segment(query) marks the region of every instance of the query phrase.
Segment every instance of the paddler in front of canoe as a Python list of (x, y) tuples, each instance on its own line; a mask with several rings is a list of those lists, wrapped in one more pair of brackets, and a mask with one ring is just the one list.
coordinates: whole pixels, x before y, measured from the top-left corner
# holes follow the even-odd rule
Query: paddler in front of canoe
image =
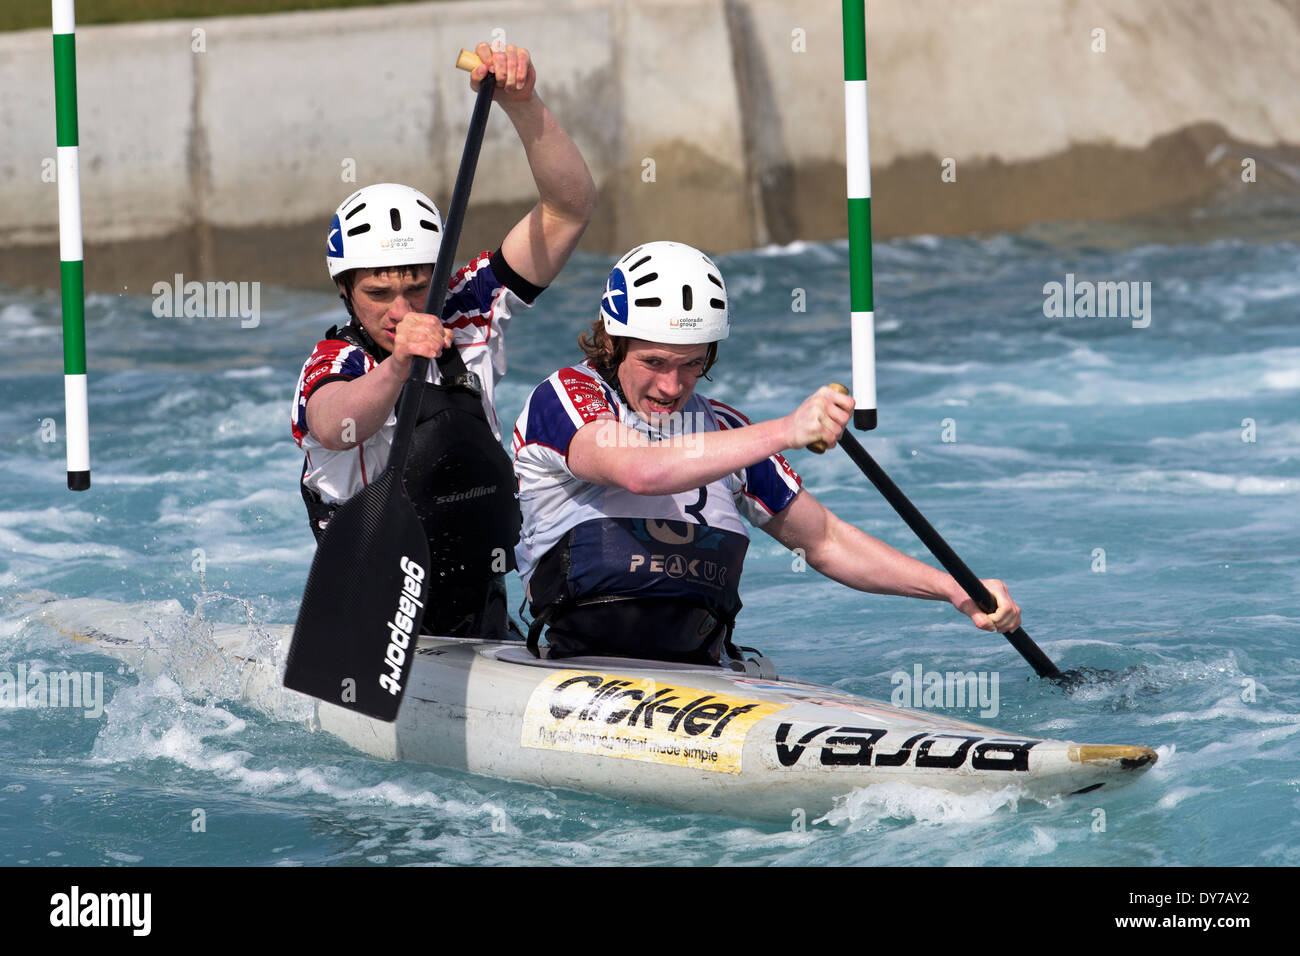
[(1020, 610), (1000, 580), (983, 582), (999, 603), (992, 616), (982, 613), (952, 577), (877, 540), (835, 516), (805, 488), (780, 452), (820, 442), (833, 447), (853, 413), (852, 399), (824, 386), (783, 417), (752, 424), (739, 410), (695, 392), (696, 384), (713, 367), (730, 327), (725, 285), (715, 264), (698, 249), (672, 242), (652, 242), (637, 247), (618, 260), (608, 277), (598, 316), (580, 342), (587, 361), (558, 371), (533, 390), (517, 422), (512, 442), (524, 521), (516, 557), (533, 615), (528, 644), (535, 654), (545, 626), (549, 658), (601, 654), (707, 664), (738, 655), (730, 640), (741, 605), (738, 588), (749, 538), (744, 519), (800, 554), (819, 572), (857, 590), (946, 601), (985, 630), (1007, 631), (1019, 625)]
[(420, 413), (404, 475), (406, 488), (429, 537), (434, 584), (423, 626), (428, 633), (506, 638), (509, 627), (503, 574), (510, 570), (520, 521), (510, 460), (500, 442), (500, 427), (493, 403), (494, 386), (506, 368), (504, 336), (509, 320), (542, 292), (569, 258), (592, 215), (596, 196), (594, 182), (577, 147), (535, 92), (536, 72), (527, 49), (511, 45), (495, 51), (483, 42), (475, 50), (483, 63), (470, 74), (474, 91), (490, 68), (498, 77), (494, 100), (514, 123), (540, 196), (535, 206), (507, 233), (496, 251), (475, 256), (453, 275), (441, 317), (422, 314), (442, 236), (442, 220), (430, 197), (409, 186), (386, 183), (363, 187), (339, 204), (326, 237), (326, 265), (349, 314), (349, 322), (328, 331), (303, 365), (290, 413), (293, 436), (306, 455), (300, 485), (313, 533), (320, 540), (335, 510), (385, 469), (396, 421), (395, 406), (415, 355), (431, 359), (428, 382), (418, 391)]

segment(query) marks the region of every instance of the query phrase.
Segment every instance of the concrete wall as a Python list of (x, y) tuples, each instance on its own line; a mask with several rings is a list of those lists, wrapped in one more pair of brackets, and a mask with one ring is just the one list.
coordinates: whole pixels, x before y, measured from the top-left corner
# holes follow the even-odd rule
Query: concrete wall
[[(715, 250), (845, 234), (840, 5), (779, 0), (497, 0), (84, 28), (78, 34), (84, 210), (89, 282), (104, 289), (149, 282), (161, 275), (250, 275), (277, 282), (319, 285), (324, 226), (333, 207), (358, 184), (395, 179), (420, 186), (446, 205), (473, 100), (465, 77), (452, 67), (456, 50), (499, 32), (534, 51), (541, 95), (578, 141), (601, 189), (601, 205), (583, 246), (614, 254), (643, 239), (672, 236)], [(1239, 155), (1252, 150), (1288, 160), (1300, 138), (1300, 0), (868, 0), (875, 228), (878, 235), (1015, 228), (1036, 220), (1117, 216), (1199, 199), (1239, 178)], [(57, 277), (55, 185), (42, 181), (43, 160), (54, 155), (53, 77), (47, 32), (0, 34), (0, 282), (53, 282)], [(499, 111), (488, 128), (464, 246), (487, 247), (533, 202), (535, 191), (513, 129)], [(1286, 188), (1284, 162), (1260, 168), (1261, 189), (1270, 172)], [(957, 182), (940, 181), (940, 162), (956, 162)]]
[[(1241, 157), (1263, 157), (1255, 190), (1297, 191), (1300, 182), (1289, 169), (1300, 143), (1300, 4), (1293, 0), (1007, 0), (950, 3), (940, 0), (869, 0), (872, 144), (878, 219), (889, 231), (948, 232), (1017, 228), (1037, 220), (1109, 218), (1203, 200), (1224, 188), (1241, 188)], [(957, 160), (958, 183), (939, 183), (937, 166), (945, 156)], [(1096, 30), (1104, 30), (1105, 52), (1098, 52)]]

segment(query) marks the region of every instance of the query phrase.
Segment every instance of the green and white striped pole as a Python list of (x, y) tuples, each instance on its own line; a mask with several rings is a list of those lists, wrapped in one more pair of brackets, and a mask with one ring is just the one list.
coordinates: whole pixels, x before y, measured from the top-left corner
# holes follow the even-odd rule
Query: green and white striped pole
[(59, 205), (60, 261), (65, 377), (65, 435), (67, 446), (67, 487), (72, 490), (87, 490), (90, 485), (89, 440), (84, 311), (84, 274), (79, 169), (74, 0), (52, 0), (53, 47), (56, 101), (57, 148), (57, 176)]
[(850, 252), (852, 391), (855, 399), (854, 426), (862, 431), (876, 428), (877, 420), (871, 236), (870, 180), (865, 22), (865, 0), (842, 0), (843, 20), (847, 195)]

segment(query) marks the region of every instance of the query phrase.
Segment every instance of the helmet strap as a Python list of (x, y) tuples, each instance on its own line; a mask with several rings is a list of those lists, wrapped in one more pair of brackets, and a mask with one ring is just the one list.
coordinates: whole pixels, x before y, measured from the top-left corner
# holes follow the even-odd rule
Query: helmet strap
[(381, 362), (391, 354), (380, 348), (364, 327), (356, 314), (351, 297), (351, 283), (350, 278), (344, 278), (345, 291), (341, 291), (339, 297), (344, 303), (350, 318), (348, 328), (358, 344), (365, 350), (376, 363)]
[(354, 316), (350, 324), (349, 328), (353, 330), (365, 351), (378, 363), (384, 361), (391, 353), (384, 350), (376, 343), (358, 319)]
[(624, 405), (630, 405), (621, 385), (617, 372), (617, 367), (602, 364), (593, 366), (596, 371), (614, 390)]
[(350, 319), (359, 324), (353, 305), (350, 293), (346, 292), (340, 292), (339, 297), (344, 303)]
[(346, 271), (336, 278), (336, 284), (342, 286), (339, 293), (339, 297), (344, 303), (349, 316), (353, 323), (360, 326), (352, 300), (352, 286), (355, 278), (356, 269)]

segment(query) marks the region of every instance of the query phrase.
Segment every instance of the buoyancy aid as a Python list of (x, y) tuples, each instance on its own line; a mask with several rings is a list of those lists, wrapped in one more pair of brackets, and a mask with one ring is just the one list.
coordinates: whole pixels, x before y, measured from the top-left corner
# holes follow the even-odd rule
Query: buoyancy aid
[(534, 619), (528, 635), (529, 649), (536, 655), (542, 627), (548, 626), (549, 656), (614, 655), (700, 663), (718, 663), (723, 650), (738, 657), (730, 639), (741, 605), (738, 586), (749, 541), (745, 535), (687, 521), (623, 517), (604, 517), (586, 521), (571, 529), (540, 561), (530, 581), (530, 606)]

